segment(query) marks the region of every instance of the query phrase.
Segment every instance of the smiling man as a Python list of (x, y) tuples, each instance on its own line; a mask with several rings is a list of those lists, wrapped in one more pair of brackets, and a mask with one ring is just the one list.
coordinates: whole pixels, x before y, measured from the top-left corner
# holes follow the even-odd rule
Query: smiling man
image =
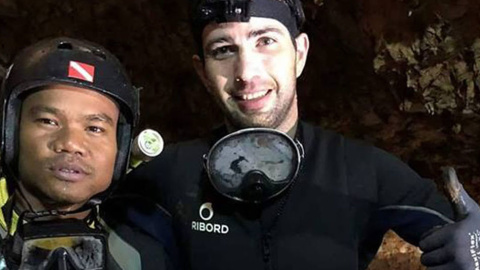
[[(282, 269), (365, 269), (377, 251), (386, 231), (391, 228), (411, 243), (418, 245), (423, 235), (427, 235), (419, 245), (427, 252), (421, 261), (432, 269), (474, 269), (476, 256), (470, 255), (471, 242), (477, 246), (480, 210), (476, 204), (471, 203), (472, 215), (460, 223), (451, 224), (452, 209), (446, 199), (438, 193), (433, 182), (423, 179), (398, 159), (381, 150), (311, 125), (299, 119), (297, 103), (296, 81), (304, 69), (309, 48), (308, 36), (301, 32), (304, 16), (300, 0), (193, 0), (191, 17), (193, 34), (198, 48), (197, 55), (193, 55), (193, 64), (205, 87), (223, 111), (225, 118), (225, 126), (215, 131), (208, 137), (166, 147), (163, 154), (130, 175), (128, 190), (148, 195), (162, 203), (172, 214), (187, 267), (193, 269)], [(427, 232), (438, 226), (445, 226), (438, 230)], [(140, 181), (146, 184), (140, 186), (134, 184)]]
[(39, 42), (22, 51), (14, 60), (2, 85), (3, 104), (2, 135), (2, 166), (4, 177), (0, 181), (0, 226), (1, 240), (0, 269), (166, 269), (171, 266), (162, 245), (146, 233), (130, 226), (125, 212), (132, 213), (138, 209), (113, 200), (106, 204), (101, 204), (108, 196), (113, 188), (125, 175), (129, 155), (133, 129), (138, 119), (138, 95), (118, 60), (102, 47), (88, 42), (67, 38), (58, 38)]
[(296, 123), (298, 116), (296, 88), (296, 79), (302, 72), (305, 65), (309, 44), (307, 34), (301, 33), (293, 40), (287, 28), (282, 23), (275, 19), (254, 17), (247, 23), (240, 24), (233, 22), (229, 22), (221, 24), (210, 24), (206, 26), (202, 34), (202, 38), (204, 46), (204, 58), (194, 55), (194, 65), (204, 84), (223, 110), (230, 126), (234, 129), (257, 126), (274, 128), (286, 132), (290, 130)]

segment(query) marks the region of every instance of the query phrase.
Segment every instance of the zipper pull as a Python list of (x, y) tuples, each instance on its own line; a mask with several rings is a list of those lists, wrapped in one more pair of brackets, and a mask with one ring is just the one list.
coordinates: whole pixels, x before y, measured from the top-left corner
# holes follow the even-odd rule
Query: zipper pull
[(266, 270), (271, 269), (271, 263), (270, 259), (271, 251), (270, 246), (272, 238), (272, 236), (270, 232), (267, 232), (262, 238), (262, 245), (263, 261), (264, 261), (266, 265)]

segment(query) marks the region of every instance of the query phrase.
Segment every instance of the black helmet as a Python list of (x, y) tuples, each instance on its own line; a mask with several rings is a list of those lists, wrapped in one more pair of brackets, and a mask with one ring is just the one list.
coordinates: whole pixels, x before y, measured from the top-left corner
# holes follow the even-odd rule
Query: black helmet
[[(21, 105), (27, 91), (48, 85), (60, 83), (95, 90), (112, 98), (119, 105), (120, 113), (117, 130), (117, 153), (112, 184), (118, 181), (125, 174), (130, 151), (133, 129), (138, 121), (139, 111), (138, 91), (133, 87), (122, 65), (115, 56), (97, 44), (69, 38), (62, 37), (41, 41), (25, 49), (16, 56), (3, 81), (1, 91), (3, 106), (1, 143), (1, 164), (10, 187), (14, 186), (18, 175), (19, 133), (19, 122)], [(104, 199), (113, 185), (110, 185), (110, 189), (94, 196), (95, 199)]]
[(190, 18), (191, 28), (198, 51), (202, 56), (202, 33), (205, 26), (214, 21), (218, 23), (236, 21), (244, 22), (249, 21), (250, 17), (264, 17), (276, 19), (285, 25), (294, 39), (299, 34), (305, 21), (305, 17), (302, 5), (300, 0), (190, 0)]

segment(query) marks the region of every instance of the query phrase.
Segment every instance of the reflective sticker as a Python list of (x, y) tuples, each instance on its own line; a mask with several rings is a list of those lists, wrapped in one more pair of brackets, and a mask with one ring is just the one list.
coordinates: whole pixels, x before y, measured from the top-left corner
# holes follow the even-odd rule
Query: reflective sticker
[(68, 77), (73, 78), (84, 80), (86, 81), (93, 82), (94, 78), (94, 75), (95, 67), (91, 65), (79, 62), (74, 61), (70, 61), (69, 66), (68, 73)]

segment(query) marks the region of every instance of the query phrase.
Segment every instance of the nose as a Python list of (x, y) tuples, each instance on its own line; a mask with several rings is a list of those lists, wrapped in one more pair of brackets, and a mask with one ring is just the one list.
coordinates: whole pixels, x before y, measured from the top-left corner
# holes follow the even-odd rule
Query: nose
[(262, 68), (261, 56), (250, 50), (246, 49), (241, 49), (239, 52), (237, 57), (235, 61), (234, 73), (234, 77), (236, 88), (241, 88), (239, 89), (245, 88), (249, 85), (260, 79), (260, 76)]
[(86, 152), (85, 143), (84, 133), (79, 128), (69, 127), (67, 126), (58, 131), (53, 141), (52, 146), (54, 152), (59, 153), (66, 153), (78, 156), (85, 156)]

